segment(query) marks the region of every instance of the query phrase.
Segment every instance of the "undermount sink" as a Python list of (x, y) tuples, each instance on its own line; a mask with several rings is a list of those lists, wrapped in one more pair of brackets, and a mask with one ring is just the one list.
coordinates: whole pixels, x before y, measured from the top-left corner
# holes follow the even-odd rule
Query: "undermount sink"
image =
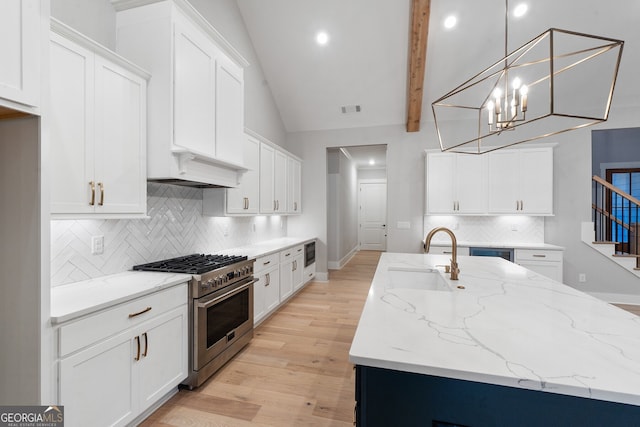
[(430, 290), (441, 291), (451, 291), (451, 288), (439, 270), (431, 268), (405, 267), (390, 266), (388, 269), (388, 288), (407, 289)]

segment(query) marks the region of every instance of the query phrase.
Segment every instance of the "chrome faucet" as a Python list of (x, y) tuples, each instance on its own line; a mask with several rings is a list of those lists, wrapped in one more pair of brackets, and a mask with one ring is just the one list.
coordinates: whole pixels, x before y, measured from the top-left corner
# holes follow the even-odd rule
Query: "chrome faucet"
[(455, 236), (453, 232), (449, 229), (445, 227), (438, 227), (433, 229), (429, 232), (425, 238), (424, 247), (425, 254), (429, 252), (431, 240), (434, 234), (440, 231), (444, 231), (451, 237), (452, 243), (452, 254), (450, 270), (450, 280), (458, 280), (459, 269), (457, 262), (457, 241)]

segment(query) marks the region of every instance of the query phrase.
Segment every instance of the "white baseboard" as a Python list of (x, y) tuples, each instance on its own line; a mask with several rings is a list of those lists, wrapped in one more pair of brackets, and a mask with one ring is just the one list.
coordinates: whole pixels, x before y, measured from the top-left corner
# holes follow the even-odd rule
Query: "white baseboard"
[(593, 296), (601, 300), (605, 301), (609, 303), (627, 304), (634, 305), (640, 305), (640, 295), (630, 294), (603, 293), (598, 292), (588, 292), (588, 294)]
[(338, 261), (328, 261), (328, 269), (333, 270), (339, 270), (347, 264), (351, 259), (358, 251), (358, 246), (356, 246), (348, 253), (341, 259)]

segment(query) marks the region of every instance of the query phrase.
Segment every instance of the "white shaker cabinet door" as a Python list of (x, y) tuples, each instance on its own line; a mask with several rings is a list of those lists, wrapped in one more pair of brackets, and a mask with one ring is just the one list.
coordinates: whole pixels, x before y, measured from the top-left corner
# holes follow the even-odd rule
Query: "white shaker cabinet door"
[(142, 354), (138, 365), (139, 373), (138, 379), (139, 388), (140, 408), (144, 410), (156, 402), (187, 377), (188, 373), (188, 308), (185, 304), (148, 322), (137, 331), (140, 342)]
[(498, 150), (489, 154), (489, 210), (493, 213), (517, 213), (519, 210), (519, 201), (520, 161), (519, 163), (520, 156), (519, 152), (515, 150), (511, 151), (506, 150), (502, 151)]
[(276, 204), (274, 190), (275, 156), (275, 149), (264, 143), (260, 143), (260, 150), (260, 213), (274, 213)]
[(29, 106), (37, 106), (40, 102), (40, 70), (41, 62), (40, 41), (41, 33), (40, 29), (41, 13), (40, 0), (10, 0), (0, 2), (0, 29), (2, 35), (0, 39), (0, 57), (2, 61), (0, 68), (0, 97), (12, 101)]
[(274, 193), (275, 207), (274, 209), (275, 213), (287, 213), (287, 155), (279, 150), (275, 150), (274, 171)]
[(125, 425), (135, 417), (136, 409), (136, 400), (133, 396), (134, 390), (134, 367), (133, 362), (136, 355), (136, 348), (130, 332), (124, 332), (87, 349), (77, 353), (60, 361), (60, 403), (65, 406), (65, 425), (69, 427), (78, 427), (96, 425), (96, 417), (99, 413), (100, 423), (104, 425)]
[(219, 55), (216, 62), (216, 90), (217, 94), (216, 105), (216, 158), (236, 164), (243, 164), (243, 151), (239, 148), (245, 139), (244, 132), (244, 88), (243, 69), (224, 56)]
[(93, 90), (94, 72), (94, 54), (56, 34), (52, 34), (50, 46), (50, 86), (51, 106), (50, 135), (52, 143), (51, 156), (51, 213), (90, 213), (95, 210), (91, 203), (92, 188), (97, 184), (93, 181), (95, 156), (93, 143), (94, 127), (94, 94)]
[(454, 179), (455, 175), (456, 155), (452, 153), (428, 153), (426, 163), (426, 176), (427, 180), (426, 187), (426, 212), (429, 214), (449, 214), (454, 213), (456, 200)]
[(215, 157), (215, 133), (216, 101), (215, 80), (216, 66), (215, 57), (217, 52), (212, 42), (184, 18), (180, 17), (175, 23), (174, 100), (174, 144), (211, 157)]
[(243, 149), (244, 164), (248, 171), (243, 174), (240, 184), (237, 188), (231, 188), (226, 190), (227, 194), (226, 214), (258, 214), (260, 187), (260, 142), (254, 138), (249, 136), (244, 136)]
[(288, 191), (287, 198), (288, 206), (288, 213), (293, 214), (301, 214), (301, 162), (289, 156), (288, 160), (287, 170), (288, 180), (287, 178)]
[(101, 58), (96, 55), (95, 72), (95, 179), (97, 187), (96, 192), (96, 213), (146, 213), (146, 126), (146, 81)]

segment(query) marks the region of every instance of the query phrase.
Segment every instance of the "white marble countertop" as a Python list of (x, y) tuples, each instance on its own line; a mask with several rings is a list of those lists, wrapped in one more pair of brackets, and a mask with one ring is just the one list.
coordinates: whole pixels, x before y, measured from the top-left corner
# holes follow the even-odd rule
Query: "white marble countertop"
[[(636, 405), (640, 405), (640, 318), (586, 294), (502, 259), (490, 257), (459, 257), (460, 281), (446, 281), (454, 284), (452, 292), (389, 288), (388, 267), (421, 268), (449, 263), (449, 255), (383, 253), (378, 265), (350, 351), (350, 361), (355, 364), (576, 396)], [(457, 289), (455, 285), (462, 285), (466, 289)]]
[(308, 238), (288, 237), (279, 238), (260, 242), (245, 246), (226, 249), (219, 253), (245, 255), (251, 258), (256, 258), (278, 252), (287, 248), (310, 242), (317, 239), (313, 237)]
[(149, 272), (133, 271), (125, 272), (59, 286), (51, 288), (51, 320), (52, 324), (62, 323), (99, 310), (142, 296), (189, 281), (192, 276), (188, 274)]
[[(524, 243), (484, 242), (462, 241), (457, 241), (458, 247), (476, 247), (499, 248), (527, 249), (552, 250), (564, 250), (564, 247), (546, 243)], [(451, 240), (433, 240), (431, 243), (432, 246), (444, 246), (451, 247)]]

